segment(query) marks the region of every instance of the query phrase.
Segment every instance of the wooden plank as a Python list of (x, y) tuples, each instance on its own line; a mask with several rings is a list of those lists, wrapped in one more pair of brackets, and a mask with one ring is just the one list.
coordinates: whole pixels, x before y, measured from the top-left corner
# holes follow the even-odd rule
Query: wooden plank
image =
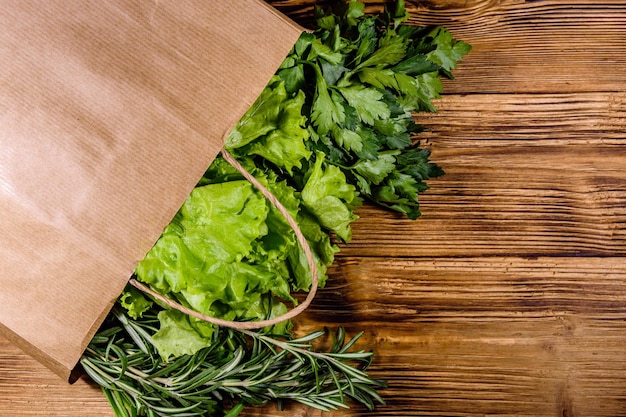
[(498, 2), (474, 1), (467, 4), (438, 0), (424, 5), (420, 2), (414, 2), (412, 24), (445, 24), (458, 37), (475, 45), (474, 52), (455, 74), (464, 82), (451, 84), (450, 91), (494, 93), (504, 90), (514, 92), (586, 92), (623, 90), (623, 83), (613, 75), (626, 71), (624, 24), (626, 20), (626, 4), (618, 1), (592, 2), (588, 1), (577, 2), (574, 8), (571, 2), (561, 0), (528, 2), (517, 0)]
[(23, 416), (33, 416), (86, 417), (93, 416), (104, 417), (113, 416), (112, 410), (99, 388), (92, 383), (82, 380), (71, 386), (13, 345), (6, 338), (0, 337), (0, 416), (4, 417)]
[(536, 146), (513, 140), (510, 147), (500, 142), (488, 147), (487, 141), (478, 141), (475, 147), (454, 146), (452, 142), (444, 149), (435, 146), (433, 159), (445, 168), (447, 175), (429, 182), (431, 189), (420, 197), (424, 217), (415, 222), (369, 205), (360, 210), (361, 219), (354, 223), (353, 240), (343, 247), (340, 255), (355, 255), (391, 257), (406, 256), (478, 256), (509, 255), (532, 256), (548, 255), (607, 256), (626, 254), (626, 147), (614, 145)]
[[(429, 129), (418, 136), (430, 148), (436, 158), (443, 148), (469, 147), (474, 148), (495, 146), (518, 147), (555, 147), (589, 145), (622, 145), (626, 139), (626, 85), (613, 92), (546, 94), (479, 94), (461, 95), (447, 94), (434, 102), (439, 113), (418, 113), (415, 122)], [(462, 79), (454, 82), (463, 83)]]
[[(491, 1), (480, 0), (462, 1), (434, 0), (426, 2), (408, 0), (406, 4), (411, 16), (409, 23), (415, 25), (444, 25), (457, 37), (473, 45), (473, 50), (455, 73), (455, 77), (463, 82), (446, 83), (446, 90), (451, 93), (487, 93), (516, 92), (567, 93), (623, 90), (624, 84), (620, 74), (626, 73), (626, 4), (621, 1), (580, 1), (574, 2), (563, 0), (529, 1), (517, 0)], [(315, 0), (277, 0), (270, 3), (304, 24), (311, 24), (311, 8)], [(380, 11), (386, 1), (367, 1), (369, 11)]]
[[(594, 258), (590, 257), (541, 257), (533, 259), (516, 257), (422, 258), (377, 258), (357, 257), (338, 260), (331, 271), (331, 278), (320, 299), (307, 311), (307, 315), (320, 322), (331, 321), (343, 324), (359, 321), (366, 322), (374, 320), (406, 324), (414, 322), (446, 322), (460, 318), (467, 322), (488, 323), (502, 321), (528, 320), (561, 313), (587, 315), (599, 319), (618, 318), (626, 314), (626, 274), (623, 257)], [(347, 314), (337, 314), (337, 310), (345, 310)]]
[[(333, 322), (345, 326), (352, 335), (363, 328), (366, 332), (358, 347), (375, 349), (377, 355), (371, 373), (388, 381), (389, 387), (382, 392), (389, 404), (369, 413), (359, 409), (329, 415), (408, 416), (470, 416), (478, 415), (543, 416), (619, 416), (626, 412), (626, 324), (622, 319), (626, 313), (626, 272), (622, 269), (625, 258), (540, 258), (532, 260), (511, 257), (491, 258), (381, 259), (350, 258), (336, 263), (330, 283), (307, 314), (307, 321), (301, 321), (299, 331), (311, 330), (321, 323)], [(280, 415), (265, 410), (251, 410), (245, 416)]]

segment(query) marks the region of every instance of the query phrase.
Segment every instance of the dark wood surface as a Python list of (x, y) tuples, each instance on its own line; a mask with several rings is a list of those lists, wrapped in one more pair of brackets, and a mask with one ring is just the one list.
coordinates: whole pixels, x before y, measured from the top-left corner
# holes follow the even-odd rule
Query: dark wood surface
[[(430, 190), (421, 197), (423, 217), (414, 222), (371, 206), (364, 206), (354, 227), (353, 241), (340, 252), (328, 283), (306, 315), (297, 321), (300, 332), (323, 326), (345, 326), (349, 332), (366, 331), (359, 346), (377, 351), (371, 374), (388, 380), (389, 387), (381, 393), (388, 403), (369, 413), (360, 408), (325, 414), (294, 405), (282, 413), (272, 406), (247, 410), (243, 416), (504, 416), (597, 417), (626, 416), (626, 3), (619, 1), (436, 1), (406, 2), (412, 13), (412, 24), (441, 24), (475, 47), (455, 73), (456, 79), (445, 83), (446, 93), (436, 104), (440, 113), (417, 115), (418, 122), (431, 129), (422, 140), (448, 174), (430, 182)], [(98, 388), (83, 380), (70, 387), (7, 341), (0, 338), (0, 416), (113, 416)], [(268, 2), (301, 23), (310, 21), (312, 1), (278, 0)], [(380, 9), (380, 2), (367, 2), (370, 9)]]

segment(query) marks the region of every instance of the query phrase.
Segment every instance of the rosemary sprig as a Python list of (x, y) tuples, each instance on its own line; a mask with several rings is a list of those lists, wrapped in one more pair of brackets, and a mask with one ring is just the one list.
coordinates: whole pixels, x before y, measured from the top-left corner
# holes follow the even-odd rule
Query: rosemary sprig
[(324, 411), (348, 408), (347, 401), (352, 400), (372, 410), (376, 402), (385, 404), (376, 390), (384, 387), (384, 382), (369, 377), (366, 371), (371, 362), (373, 352), (349, 350), (362, 334), (347, 340), (343, 329), (331, 334), (333, 343), (328, 352), (313, 351), (312, 342), (327, 334), (328, 330), (315, 332), (297, 339), (251, 331), (219, 328), (214, 332), (211, 345), (192, 355), (181, 356), (170, 362), (163, 361), (156, 351), (150, 335), (155, 333), (158, 320), (153, 312), (140, 319), (130, 320), (121, 309), (114, 309), (112, 315), (116, 320), (95, 336), (80, 361), (87, 374), (101, 386), (117, 417), (155, 416), (216, 416), (235, 417), (247, 405), (259, 405), (276, 400), (281, 408), (284, 401), (294, 401)]

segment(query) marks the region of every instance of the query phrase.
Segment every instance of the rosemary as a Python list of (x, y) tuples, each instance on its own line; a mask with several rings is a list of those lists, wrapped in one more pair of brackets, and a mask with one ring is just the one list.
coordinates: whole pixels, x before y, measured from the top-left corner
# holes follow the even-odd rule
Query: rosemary
[[(82, 366), (91, 379), (101, 386), (117, 417), (156, 416), (180, 417), (205, 416), (235, 417), (248, 405), (261, 405), (275, 400), (281, 409), (284, 401), (293, 401), (324, 411), (346, 408), (350, 399), (372, 410), (376, 402), (385, 404), (376, 390), (384, 387), (384, 382), (370, 377), (366, 372), (374, 353), (366, 351), (349, 351), (362, 334), (348, 340), (342, 327), (335, 333), (320, 330), (296, 339), (283, 335), (279, 336), (245, 330), (237, 330), (219, 327), (214, 333), (211, 345), (192, 355), (183, 356), (166, 363), (158, 354), (150, 337), (158, 328), (158, 319), (154, 313), (145, 314), (142, 319), (130, 320), (122, 310), (115, 308), (110, 316), (113, 320), (93, 338), (81, 361)], [(333, 342), (327, 352), (314, 351), (312, 342), (330, 333)]]

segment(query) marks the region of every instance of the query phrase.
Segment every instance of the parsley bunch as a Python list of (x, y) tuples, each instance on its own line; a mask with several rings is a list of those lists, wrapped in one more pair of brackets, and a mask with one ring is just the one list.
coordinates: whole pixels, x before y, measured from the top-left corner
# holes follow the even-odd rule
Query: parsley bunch
[(444, 170), (429, 161), (429, 151), (418, 147), (413, 141), (414, 135), (424, 129), (414, 123), (412, 112), (423, 111), (436, 112), (432, 100), (442, 92), (442, 77), (452, 78), (451, 71), (470, 48), (469, 44), (456, 40), (444, 27), (422, 28), (401, 24), (408, 18), (402, 0), (379, 16), (364, 15), (364, 3), (353, 1), (340, 3), (330, 10), (315, 9), (318, 29), (301, 37), (278, 71), (288, 93), (304, 92), (306, 113), (311, 140), (307, 144), (308, 148), (322, 152), (328, 161), (342, 170), (350, 183), (355, 184), (361, 195), (378, 204), (406, 214), (411, 220), (420, 216), (418, 194), (427, 188), (425, 180), (442, 175)]

